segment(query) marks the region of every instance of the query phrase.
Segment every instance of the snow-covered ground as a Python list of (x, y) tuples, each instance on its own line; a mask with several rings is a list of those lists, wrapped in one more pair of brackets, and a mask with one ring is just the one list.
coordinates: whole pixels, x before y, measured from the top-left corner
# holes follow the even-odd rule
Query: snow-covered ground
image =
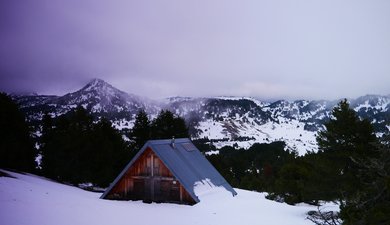
[(61, 184), (33, 175), (26, 175), (5, 171), (16, 178), (0, 177), (0, 224), (9, 225), (114, 225), (142, 224), (146, 225), (150, 224), (191, 225), (239, 225), (263, 224), (270, 225), (296, 225), (313, 224), (306, 217), (306, 213), (310, 210), (315, 210), (315, 207), (303, 204), (298, 206), (291, 206), (283, 203), (279, 203), (265, 199), (265, 194), (237, 189), (238, 195), (234, 197), (228, 192), (215, 189), (211, 192), (202, 192), (200, 198), (201, 202), (193, 206), (170, 204), (146, 204), (139, 201), (116, 201), (99, 199), (100, 193), (89, 192), (78, 188)]
[(231, 133), (235, 133), (237, 136), (254, 138), (252, 140), (244, 141), (222, 141), (213, 143), (217, 148), (221, 148), (225, 146), (232, 146), (236, 143), (240, 148), (244, 148), (246, 149), (250, 147), (255, 143), (270, 143), (276, 141), (284, 141), (289, 149), (297, 151), (299, 155), (304, 155), (308, 151), (317, 151), (318, 149), (316, 138), (316, 132), (308, 131), (304, 129), (304, 123), (297, 120), (284, 120), (280, 119), (279, 123), (268, 122), (262, 125), (258, 125), (254, 123), (252, 118), (246, 118), (250, 122), (244, 123), (239, 118), (228, 122), (225, 121), (221, 122), (210, 120), (200, 122), (198, 127), (196, 127), (202, 131), (201, 137), (206, 137), (210, 139), (216, 139), (231, 138)]

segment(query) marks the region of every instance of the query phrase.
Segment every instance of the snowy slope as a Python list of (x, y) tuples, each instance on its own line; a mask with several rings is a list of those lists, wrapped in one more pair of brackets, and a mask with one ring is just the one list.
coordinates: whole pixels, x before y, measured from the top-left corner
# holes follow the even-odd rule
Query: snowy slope
[[(207, 137), (210, 139), (219, 139), (228, 138), (229, 140), (217, 141), (212, 143), (218, 148), (225, 146), (231, 146), (235, 144), (239, 147), (247, 149), (255, 143), (270, 143), (276, 141), (284, 141), (289, 149), (296, 150), (300, 155), (304, 155), (308, 151), (316, 151), (318, 147), (316, 141), (315, 137), (316, 132), (304, 130), (304, 123), (297, 120), (289, 120), (283, 123), (268, 122), (261, 125), (254, 125), (251, 123), (243, 123), (238, 120), (234, 120), (229, 122), (217, 122), (210, 120), (199, 122), (198, 130), (199, 128), (202, 132), (203, 137)], [(242, 137), (250, 137), (250, 140), (235, 140), (229, 139), (232, 137), (226, 128), (233, 125), (238, 131), (236, 135)]]
[(313, 224), (306, 217), (306, 211), (315, 210), (315, 207), (305, 205), (293, 206), (264, 199), (264, 194), (237, 189), (238, 194), (235, 198), (225, 191), (202, 192), (201, 202), (193, 206), (170, 204), (146, 204), (139, 201), (115, 201), (99, 199), (100, 193), (87, 192), (78, 188), (56, 183), (37, 176), (6, 172), (16, 178), (0, 177), (0, 223), (5, 225), (97, 225), (104, 225), (111, 224), (116, 225), (141, 224), (146, 225), (163, 224), (180, 225), (184, 224), (191, 225), (230, 225), (244, 224), (249, 225), (253, 224), (282, 225), (298, 225)]
[[(324, 129), (323, 125), (330, 117), (332, 110), (339, 101), (308, 101), (304, 100), (290, 101), (281, 100), (267, 103), (248, 97), (183, 98), (176, 97), (170, 100), (169, 106), (171, 110), (185, 118), (193, 125), (196, 131), (196, 137), (212, 140), (216, 147), (230, 146), (235, 145), (239, 147), (248, 148), (254, 143), (269, 143), (275, 141), (284, 141), (289, 149), (296, 150), (301, 156), (308, 151), (316, 151), (318, 148), (316, 140), (316, 135), (318, 131)], [(365, 118), (372, 122), (378, 136), (390, 133), (390, 131), (386, 125), (390, 123), (390, 96), (385, 96), (367, 95), (354, 100), (350, 100), (352, 106), (361, 118)]]

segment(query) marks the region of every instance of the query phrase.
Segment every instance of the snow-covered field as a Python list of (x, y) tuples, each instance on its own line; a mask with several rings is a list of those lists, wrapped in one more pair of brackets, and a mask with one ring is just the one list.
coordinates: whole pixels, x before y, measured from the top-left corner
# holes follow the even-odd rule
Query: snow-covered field
[(259, 193), (237, 189), (238, 195), (233, 198), (229, 192), (221, 191), (205, 192), (200, 196), (201, 202), (193, 206), (170, 204), (146, 204), (139, 201), (116, 201), (99, 199), (100, 193), (89, 192), (78, 188), (61, 184), (33, 175), (25, 175), (4, 171), (16, 178), (0, 177), (0, 224), (5, 225), (107, 225), (149, 224), (192, 225), (240, 225), (262, 224), (269, 225), (294, 225), (313, 224), (306, 217), (306, 213), (310, 210), (315, 210), (315, 207), (306, 205), (292, 206), (267, 200), (264, 193)]
[[(307, 151), (317, 151), (318, 149), (316, 138), (316, 132), (304, 130), (304, 123), (297, 120), (284, 120), (280, 118), (278, 123), (270, 122), (260, 125), (253, 123), (253, 119), (247, 117), (247, 123), (242, 122), (242, 119), (221, 122), (210, 120), (200, 122), (198, 127), (196, 127), (202, 131), (201, 137), (206, 137), (210, 139), (216, 139), (231, 138), (231, 133), (235, 133), (237, 136), (254, 138), (253, 140), (237, 141), (226, 141), (216, 142), (212, 143), (218, 148), (221, 148), (225, 146), (232, 146), (236, 144), (241, 148), (247, 149), (255, 143), (270, 143), (276, 141), (284, 141), (289, 149), (297, 151), (299, 155), (303, 155), (307, 153)], [(234, 129), (234, 132), (230, 131)]]

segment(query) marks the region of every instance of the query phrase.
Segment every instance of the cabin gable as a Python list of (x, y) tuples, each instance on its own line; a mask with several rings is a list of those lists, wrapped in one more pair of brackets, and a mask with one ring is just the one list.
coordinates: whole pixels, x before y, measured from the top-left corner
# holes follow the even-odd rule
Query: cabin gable
[(168, 202), (186, 204), (195, 204), (194, 200), (179, 181), (172, 173), (158, 156), (153, 152), (151, 148), (147, 148), (127, 170), (105, 197), (105, 199), (122, 200), (143, 200), (147, 202)]

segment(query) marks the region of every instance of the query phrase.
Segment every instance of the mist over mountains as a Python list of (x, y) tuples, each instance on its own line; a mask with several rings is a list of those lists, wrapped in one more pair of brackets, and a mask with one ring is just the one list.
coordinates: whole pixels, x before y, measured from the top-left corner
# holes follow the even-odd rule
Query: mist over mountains
[[(233, 145), (246, 148), (256, 142), (285, 141), (288, 147), (297, 150), (300, 154), (317, 149), (315, 138), (317, 131), (323, 128), (323, 123), (328, 120), (333, 108), (340, 100), (329, 101), (323, 100), (303, 100), (289, 101), (281, 100), (269, 102), (250, 97), (213, 97), (203, 98), (181, 97), (173, 97), (158, 101), (127, 93), (116, 88), (100, 79), (94, 79), (78, 91), (61, 96), (41, 95), (34, 94), (24, 95), (13, 95), (14, 99), (19, 103), (22, 111), (26, 114), (29, 121), (36, 124), (46, 112), (55, 117), (66, 113), (80, 105), (87, 109), (96, 119), (103, 116), (111, 120), (117, 129), (130, 129), (133, 125), (135, 116), (140, 109), (144, 109), (151, 117), (155, 117), (161, 109), (167, 109), (185, 118), (190, 129), (192, 138), (202, 138), (210, 140), (218, 147), (226, 145)], [(367, 95), (354, 99), (349, 99), (350, 105), (361, 118), (367, 118), (374, 126), (378, 136), (390, 133), (390, 96)]]

